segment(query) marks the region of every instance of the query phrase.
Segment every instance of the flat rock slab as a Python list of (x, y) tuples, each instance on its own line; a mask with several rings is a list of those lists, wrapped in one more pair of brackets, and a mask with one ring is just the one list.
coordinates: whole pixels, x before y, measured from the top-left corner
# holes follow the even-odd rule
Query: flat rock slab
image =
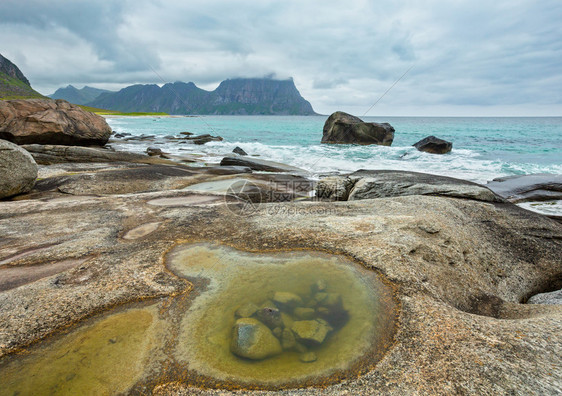
[(157, 164), (168, 163), (173, 164), (173, 162), (162, 159), (149, 156), (145, 154), (132, 153), (119, 151), (119, 152), (99, 147), (80, 147), (59, 145), (41, 144), (26, 144), (21, 146), (30, 153), (38, 164), (46, 165), (70, 162), (77, 162), (81, 163), (88, 162), (127, 162), (138, 163)]
[(533, 201), (558, 200), (562, 199), (562, 175), (556, 174), (534, 174), (530, 175), (526, 175), (497, 178), (492, 181), (487, 183), (487, 187), (498, 195), (513, 203), (517, 203)]
[(55, 274), (60, 273), (83, 264), (88, 258), (81, 259), (73, 259), (33, 266), (25, 266), (3, 267), (0, 268), (0, 292), (15, 288), (26, 284), (31, 283), (43, 278), (51, 276)]
[(151, 200), (147, 202), (149, 205), (158, 206), (165, 206), (170, 207), (183, 206), (202, 205), (220, 202), (222, 197), (213, 195), (189, 195), (187, 196), (174, 197), (164, 198), (160, 198)]
[(150, 164), (149, 165), (102, 169), (91, 171), (84, 171), (77, 173), (68, 173), (42, 179), (35, 186), (34, 192), (56, 191), (67, 194), (78, 195), (112, 195), (178, 189), (182, 188), (200, 179), (198, 173), (189, 168), (179, 164), (167, 165)]

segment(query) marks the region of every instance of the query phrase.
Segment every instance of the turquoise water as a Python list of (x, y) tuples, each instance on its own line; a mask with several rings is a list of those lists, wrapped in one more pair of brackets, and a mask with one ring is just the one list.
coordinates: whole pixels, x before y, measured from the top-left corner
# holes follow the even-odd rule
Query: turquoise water
[[(398, 117), (365, 117), (364, 121), (388, 122), (396, 129), (395, 137), (392, 147), (340, 145), (321, 145), (322, 129), (327, 116), (294, 117), (290, 116), (202, 116), (198, 117), (172, 117), (108, 118), (108, 122), (116, 132), (127, 132), (136, 135), (155, 135), (155, 141), (113, 143), (114, 148), (143, 151), (149, 146), (157, 146), (170, 153), (202, 153), (209, 164), (217, 163), (236, 146), (240, 146), (251, 155), (257, 155), (261, 158), (285, 163), (306, 169), (315, 176), (333, 172), (350, 172), (359, 169), (392, 169), (416, 171), (450, 176), (482, 183), (501, 176), (536, 173), (562, 173), (562, 117), (520, 118), (472, 118)], [(419, 152), (410, 145), (429, 135), (433, 135), (453, 142), (453, 151), (446, 155), (433, 155)], [(221, 135), (225, 140), (221, 142), (213, 142), (200, 146), (167, 141), (163, 137), (167, 135), (175, 135), (183, 131), (204, 134)]]

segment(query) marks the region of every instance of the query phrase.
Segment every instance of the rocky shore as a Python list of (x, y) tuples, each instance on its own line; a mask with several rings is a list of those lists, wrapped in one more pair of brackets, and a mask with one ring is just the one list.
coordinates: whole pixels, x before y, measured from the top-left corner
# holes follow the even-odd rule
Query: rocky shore
[[(161, 158), (112, 152), (102, 149), (60, 146), (26, 146), (38, 162), (38, 180), (29, 192), (0, 200), (0, 382), (8, 381), (2, 368), (41, 345), (142, 301), (156, 304), (161, 313), (182, 299), (196, 299), (205, 288), (205, 271), (197, 278), (181, 278), (167, 268), (166, 254), (179, 244), (209, 242), (249, 252), (319, 251), (347, 258), (380, 275), (392, 290), (397, 306), (397, 330), (392, 345), (377, 364), (362, 371), (360, 376), (327, 383), (321, 390), (324, 395), (370, 394), (559, 394), (562, 388), (562, 305), (526, 303), (530, 296), (562, 289), (562, 224), (550, 218), (521, 209), (484, 186), (453, 179), (408, 172), (361, 171), (314, 182), (290, 168), (263, 169), (264, 162), (226, 161), (225, 166), (195, 167)], [(147, 369), (134, 377), (123, 392), (163, 395), (229, 394), (242, 387), (236, 383), (216, 389), (177, 375), (160, 376)], [(333, 327), (293, 296), (295, 318), (322, 328), (308, 337), (311, 324), (292, 325), (292, 331), (308, 342)], [(316, 395), (320, 389), (315, 387), (246, 391), (255, 394)], [(238, 330), (267, 321), (248, 313), (240, 315)], [(278, 294), (271, 309), (281, 308), (289, 296)], [(283, 341), (283, 328), (271, 351), (277, 353)], [(173, 345), (179, 336), (171, 334), (169, 341)], [(166, 363), (179, 370), (177, 360)]]

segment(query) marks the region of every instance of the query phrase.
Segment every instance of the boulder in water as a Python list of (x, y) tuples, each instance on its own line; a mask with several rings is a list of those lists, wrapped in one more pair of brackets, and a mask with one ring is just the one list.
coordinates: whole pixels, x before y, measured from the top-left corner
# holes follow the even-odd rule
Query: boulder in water
[(323, 130), (323, 135), (321, 143), (342, 144), (355, 144), (368, 145), (372, 144), (390, 146), (393, 140), (395, 130), (389, 123), (372, 123), (364, 122), (359, 118), (343, 112), (335, 112), (326, 120)]
[(238, 146), (233, 149), (233, 153), (238, 154), (242, 156), (246, 156), (248, 155), (243, 149)]
[(268, 327), (263, 324), (256, 319), (250, 318), (237, 319), (233, 329), (231, 344), (231, 352), (238, 356), (253, 360), (260, 360), (280, 354), (282, 350), (281, 344)]
[(452, 143), (434, 136), (429, 136), (412, 145), (420, 151), (435, 154), (444, 154), (449, 153), (452, 149)]

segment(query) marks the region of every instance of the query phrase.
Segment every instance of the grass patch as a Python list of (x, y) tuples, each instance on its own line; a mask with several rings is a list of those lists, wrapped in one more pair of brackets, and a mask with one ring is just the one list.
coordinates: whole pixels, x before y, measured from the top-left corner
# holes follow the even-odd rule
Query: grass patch
[(92, 112), (99, 115), (104, 115), (127, 116), (166, 116), (170, 114), (163, 112), (124, 112), (109, 110), (101, 109), (88, 106), (80, 105), (78, 106), (87, 111)]
[(0, 100), (30, 99), (45, 99), (47, 98), (34, 90), (29, 86), (23, 82), (15, 78), (9, 76), (4, 73), (0, 72)]

